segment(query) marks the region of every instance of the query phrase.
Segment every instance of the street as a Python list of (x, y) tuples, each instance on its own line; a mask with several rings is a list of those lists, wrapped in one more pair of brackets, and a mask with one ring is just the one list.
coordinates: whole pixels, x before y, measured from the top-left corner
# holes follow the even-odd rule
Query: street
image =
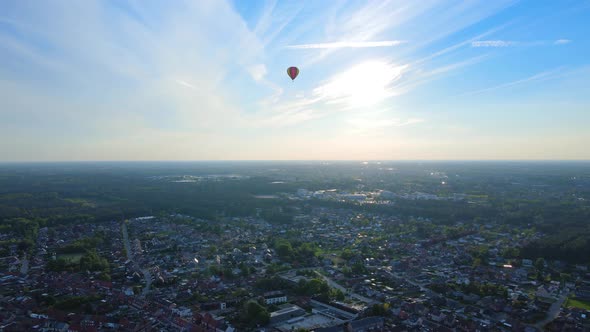
[(125, 250), (126, 250), (127, 258), (129, 260), (133, 263), (135, 269), (141, 271), (144, 277), (145, 282), (146, 286), (142, 289), (142, 296), (146, 296), (150, 290), (152, 279), (151, 275), (148, 269), (144, 269), (140, 268), (139, 264), (134, 260), (132, 254), (129, 240), (127, 226), (124, 222), (122, 228), (123, 233)]
[(548, 323), (552, 321), (557, 317), (560, 312), (561, 307), (565, 301), (567, 297), (567, 292), (563, 292), (563, 293), (558, 299), (558, 300), (553, 303), (547, 313), (547, 317), (541, 321), (535, 324), (534, 326), (540, 330), (543, 330), (543, 327)]
[(328, 284), (330, 287), (335, 288), (343, 292), (344, 294), (356, 299), (360, 301), (362, 301), (370, 305), (374, 304), (378, 304), (379, 302), (356, 293), (348, 292), (345, 288), (326, 276), (323, 275), (316, 271), (316, 273), (322, 277)]

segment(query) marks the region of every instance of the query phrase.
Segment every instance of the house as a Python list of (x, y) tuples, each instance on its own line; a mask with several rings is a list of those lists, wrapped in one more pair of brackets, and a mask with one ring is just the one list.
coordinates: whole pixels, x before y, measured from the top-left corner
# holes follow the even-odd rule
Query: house
[(586, 286), (581, 286), (576, 289), (576, 297), (583, 300), (590, 300), (590, 287)]
[(553, 293), (551, 293), (548, 288), (544, 286), (540, 286), (537, 290), (535, 294), (537, 298), (542, 299), (548, 299), (555, 300), (556, 298)]

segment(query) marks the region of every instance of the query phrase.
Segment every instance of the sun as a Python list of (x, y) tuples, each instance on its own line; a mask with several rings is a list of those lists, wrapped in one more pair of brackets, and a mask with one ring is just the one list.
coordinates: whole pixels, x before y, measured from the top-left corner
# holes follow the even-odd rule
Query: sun
[(407, 66), (398, 66), (382, 61), (369, 61), (354, 66), (346, 71), (333, 77), (330, 81), (314, 90), (315, 94), (325, 99), (330, 103), (345, 103), (352, 107), (362, 107), (374, 105), (382, 101), (392, 95), (391, 84), (399, 79)]

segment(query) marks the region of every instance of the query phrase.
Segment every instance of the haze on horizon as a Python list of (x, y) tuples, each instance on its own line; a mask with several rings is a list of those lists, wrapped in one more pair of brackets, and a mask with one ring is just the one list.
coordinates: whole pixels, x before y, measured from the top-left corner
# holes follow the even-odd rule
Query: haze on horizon
[[(439, 160), (590, 159), (590, 78), (589, 1), (583, 1), (395, 1), (173, 1), (1, 1), (0, 7), (0, 161), (171, 160)], [(288, 66), (298, 66), (301, 74), (293, 83), (285, 73)]]

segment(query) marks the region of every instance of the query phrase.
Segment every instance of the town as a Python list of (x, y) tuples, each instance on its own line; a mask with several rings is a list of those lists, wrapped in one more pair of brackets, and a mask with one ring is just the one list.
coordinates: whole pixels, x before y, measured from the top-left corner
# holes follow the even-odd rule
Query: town
[(0, 0), (0, 332), (590, 332), (590, 0), (66, 0)]
[(590, 275), (587, 265), (571, 265), (558, 261), (518, 259), (517, 250), (541, 236), (531, 229), (510, 227), (487, 223), (440, 225), (423, 218), (400, 219), (377, 213), (360, 213), (352, 209), (311, 207), (296, 214), (292, 223), (274, 224), (259, 216), (221, 218), (215, 222), (180, 214), (139, 217), (96, 224), (81, 223), (38, 229), (32, 251), (22, 254), (17, 245), (11, 245), (2, 259), (0, 278), (0, 331), (42, 331), (248, 331), (338, 331), (347, 326), (355, 331), (535, 331), (545, 328), (553, 330), (581, 330), (590, 328)]
[(86, 165), (58, 168), (51, 165), (33, 165), (27, 171), (7, 166), (0, 169), (0, 287), (0, 331), (205, 331), (209, 332), (452, 331), (580, 331), (590, 330), (590, 229), (586, 223), (590, 213), (590, 175), (585, 164), (565, 163), (558, 168), (550, 164), (353, 162), (347, 163), (261, 163)]

